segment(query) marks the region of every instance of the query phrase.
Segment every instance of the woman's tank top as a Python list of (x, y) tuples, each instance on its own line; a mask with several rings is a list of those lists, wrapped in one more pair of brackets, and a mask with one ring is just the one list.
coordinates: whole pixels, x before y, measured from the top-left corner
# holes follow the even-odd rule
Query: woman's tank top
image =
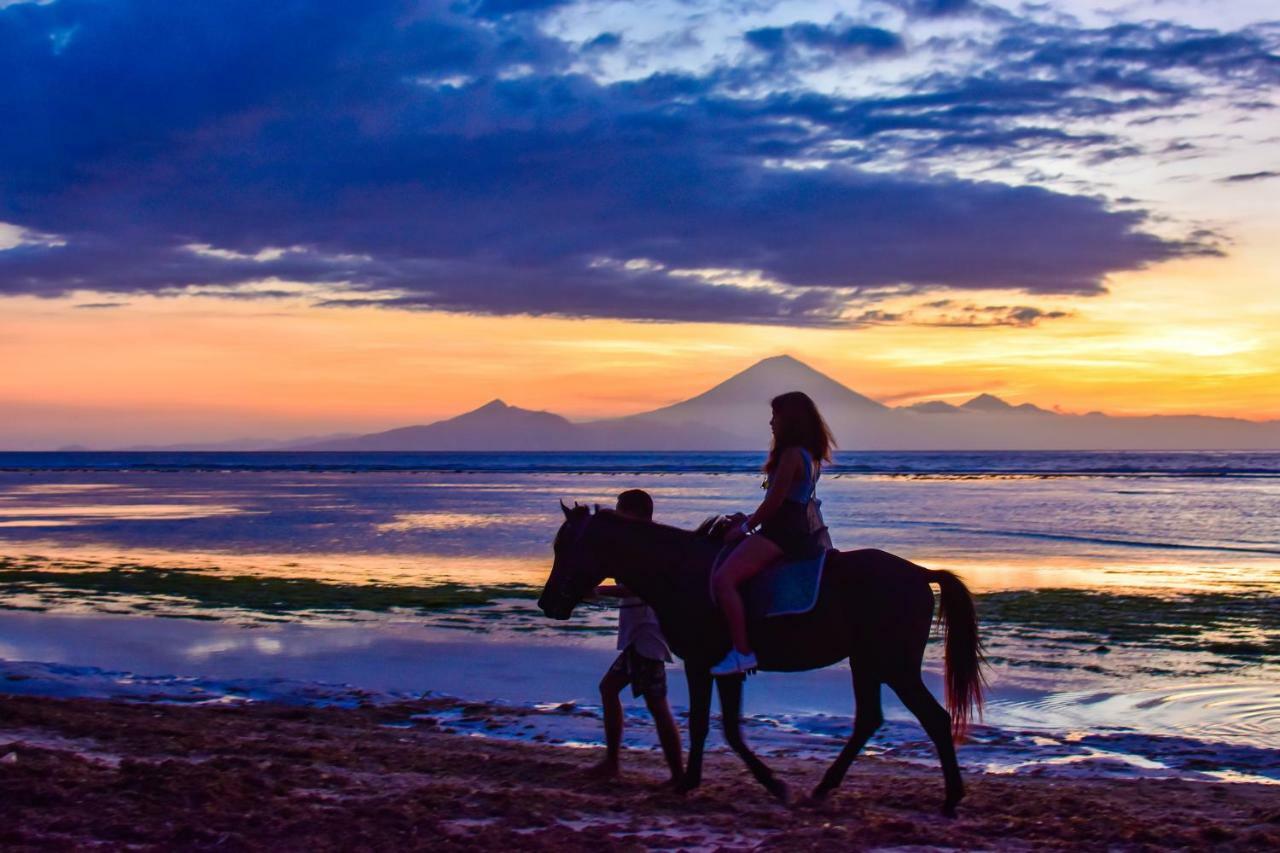
[(806, 504), (815, 496), (817, 479), (821, 475), (815, 472), (811, 454), (805, 448), (799, 448), (803, 459), (804, 475), (803, 479), (796, 482), (786, 496), (787, 500), (802, 504)]
[(810, 503), (815, 497), (817, 475), (813, 469), (812, 457), (807, 450), (800, 447), (806, 474), (791, 487), (782, 503), (770, 518), (761, 525), (760, 534), (777, 545), (787, 558), (798, 558), (810, 554), (815, 547), (810, 524)]

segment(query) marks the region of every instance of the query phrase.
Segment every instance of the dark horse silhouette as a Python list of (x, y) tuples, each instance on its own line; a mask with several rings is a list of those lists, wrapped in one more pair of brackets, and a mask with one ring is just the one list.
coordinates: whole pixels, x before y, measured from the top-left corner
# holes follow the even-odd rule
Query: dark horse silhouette
[[(809, 613), (753, 620), (748, 627), (761, 670), (804, 671), (827, 666), (848, 658), (851, 666), (856, 707), (852, 736), (810, 796), (820, 800), (839, 785), (856, 755), (883, 722), (879, 686), (887, 683), (920, 721), (939, 752), (945, 783), (944, 814), (952, 815), (964, 792), (952, 736), (961, 736), (982, 700), (981, 653), (972, 597), (960, 579), (948, 571), (932, 571), (886, 552), (870, 549), (828, 554), (817, 605)], [(709, 668), (725, 654), (730, 644), (724, 620), (710, 599), (709, 574), (721, 542), (710, 536), (629, 518), (607, 510), (562, 506), (566, 519), (555, 538), (553, 567), (538, 605), (549, 618), (564, 619), (606, 576), (615, 578), (653, 607), (672, 650), (684, 660), (690, 699), (690, 751), (680, 789), (688, 791), (700, 784), (704, 744), (708, 733), (712, 682)], [(725, 739), (766, 789), (785, 802), (787, 788), (747, 746), (739, 729), (744, 676), (718, 677)], [(941, 620), (945, 625), (945, 684), (951, 715), (939, 705), (921, 680), (921, 663), (931, 627), (934, 603), (930, 582), (941, 586)]]

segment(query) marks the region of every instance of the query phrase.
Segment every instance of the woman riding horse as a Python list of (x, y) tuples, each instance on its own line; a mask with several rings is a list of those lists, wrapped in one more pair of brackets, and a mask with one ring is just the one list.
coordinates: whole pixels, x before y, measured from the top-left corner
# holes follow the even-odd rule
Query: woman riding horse
[[(767, 493), (759, 506), (739, 527), (732, 528), (725, 539), (727, 545), (738, 544), (715, 573), (714, 583), (717, 600), (728, 625), (733, 647), (724, 658), (711, 669), (712, 675), (721, 676), (754, 671), (759, 664), (749, 642), (740, 585), (780, 559), (807, 557), (813, 548), (809, 503), (815, 499), (816, 484), (824, 462), (829, 462), (835, 442), (828, 427), (811, 398), (798, 390), (777, 396), (771, 401), (772, 415), (770, 425), (773, 435), (772, 445), (765, 467)], [(758, 526), (759, 533), (747, 535)]]

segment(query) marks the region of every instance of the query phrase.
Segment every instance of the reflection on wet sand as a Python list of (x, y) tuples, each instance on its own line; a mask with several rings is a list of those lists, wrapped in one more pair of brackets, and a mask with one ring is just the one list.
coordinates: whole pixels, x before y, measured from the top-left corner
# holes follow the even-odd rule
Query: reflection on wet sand
[(474, 513), (437, 511), (433, 512), (405, 513), (396, 515), (392, 521), (376, 525), (377, 532), (393, 532), (418, 530), (451, 531), (466, 528), (491, 527), (502, 525), (529, 525), (545, 523), (545, 517), (541, 515), (519, 515), (507, 513)]
[(31, 495), (54, 495), (109, 490), (129, 490), (129, 487), (111, 483), (39, 483), (29, 485), (13, 486), (8, 489), (9, 493), (14, 496)]
[(47, 520), (49, 524), (58, 526), (103, 520), (126, 521), (170, 520), (188, 520), (240, 514), (266, 514), (266, 511), (253, 511), (234, 506), (203, 504), (96, 504), (92, 505), (77, 505), (47, 506), (24, 508), (0, 508), (0, 518), (10, 518), (27, 526), (39, 526)]
[[(534, 555), (514, 556), (422, 552), (410, 555), (400, 553), (220, 552), (212, 548), (200, 552), (149, 548), (68, 544), (45, 538), (15, 543), (0, 542), (0, 557), (35, 556), (52, 563), (85, 561), (100, 564), (126, 563), (208, 571), (221, 574), (305, 578), (342, 582), (371, 582), (393, 584), (436, 582), (489, 584), (500, 583), (543, 584), (551, 564), (550, 541)], [(1248, 567), (1225, 558), (1218, 564), (1206, 560), (1193, 567), (1166, 561), (1114, 563), (1065, 556), (966, 558), (915, 554), (908, 557), (930, 568), (955, 571), (975, 593), (1022, 589), (1071, 588), (1164, 593), (1210, 589), (1222, 591), (1262, 591), (1278, 588), (1280, 569), (1274, 566)], [(430, 520), (426, 523), (467, 528), (508, 521), (495, 516), (462, 515)]]
[(203, 571), (216, 575), (306, 579), (343, 583), (415, 584), (422, 583), (449, 583), (486, 585), (504, 583), (542, 585), (552, 562), (548, 543), (545, 555), (516, 558), (484, 555), (342, 553), (318, 555), (314, 553), (222, 553), (212, 550), (200, 552), (163, 550), (154, 548), (122, 548), (106, 545), (66, 545), (46, 538), (15, 544), (0, 542), (0, 559), (40, 562), (53, 570), (65, 565), (78, 570), (88, 566), (132, 565)]
[(41, 518), (34, 519), (24, 519), (4, 521), (0, 521), (0, 528), (7, 527), (11, 527), (15, 528), (22, 527), (56, 527), (73, 526), (79, 522), (71, 519), (56, 520)]

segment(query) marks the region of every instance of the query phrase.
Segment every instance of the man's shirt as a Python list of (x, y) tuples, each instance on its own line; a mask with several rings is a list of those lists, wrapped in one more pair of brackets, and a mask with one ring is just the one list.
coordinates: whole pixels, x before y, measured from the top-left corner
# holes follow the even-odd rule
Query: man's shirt
[(619, 625), (617, 648), (623, 650), (634, 644), (637, 652), (647, 658), (670, 662), (672, 658), (660, 628), (655, 612), (641, 599), (635, 596), (620, 598)]

